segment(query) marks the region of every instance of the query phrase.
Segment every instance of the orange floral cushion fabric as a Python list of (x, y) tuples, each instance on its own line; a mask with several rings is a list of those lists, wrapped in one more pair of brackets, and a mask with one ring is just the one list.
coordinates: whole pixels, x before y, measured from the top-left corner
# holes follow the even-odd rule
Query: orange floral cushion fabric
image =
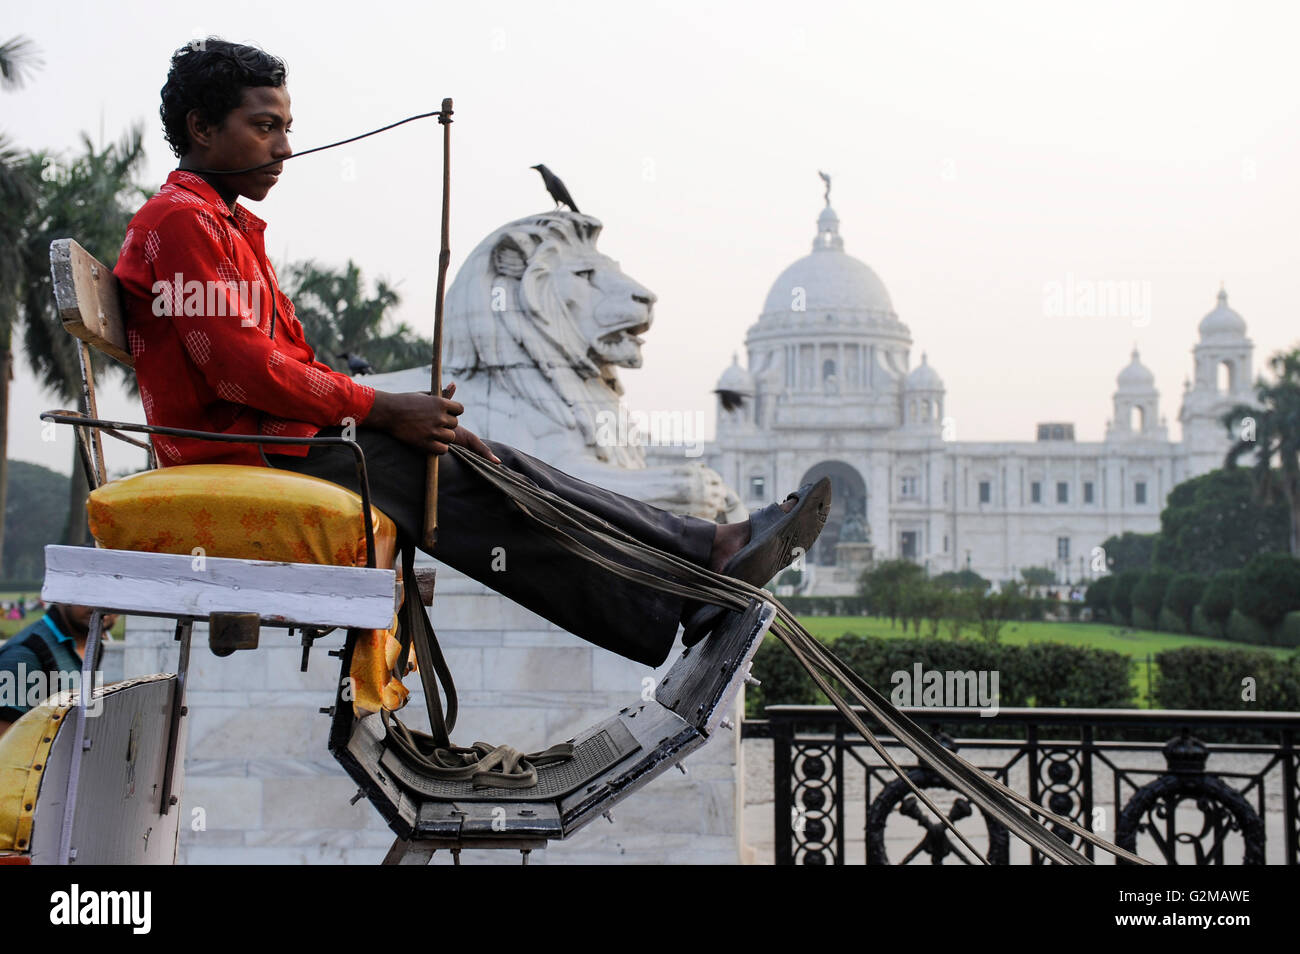
[[(366, 566), (366, 543), (359, 495), (334, 483), (306, 475), (258, 466), (199, 464), (168, 467), (120, 478), (90, 492), (87, 504), (90, 531), (104, 548), (189, 555), (199, 552), (210, 557), (353, 566)], [(350, 673), (353, 710), (358, 716), (384, 708), (395, 710), (404, 704), (409, 691), (392, 672), (399, 650), (395, 620), (391, 629), (358, 632)], [(397, 554), (396, 526), (388, 516), (372, 506), (377, 568), (392, 568)]]

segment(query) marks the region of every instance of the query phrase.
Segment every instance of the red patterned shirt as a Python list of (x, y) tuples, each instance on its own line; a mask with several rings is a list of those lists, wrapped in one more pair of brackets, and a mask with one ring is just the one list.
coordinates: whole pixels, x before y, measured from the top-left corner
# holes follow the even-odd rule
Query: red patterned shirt
[[(124, 290), (127, 335), (147, 422), (153, 424), (230, 434), (312, 436), (323, 426), (362, 422), (373, 407), (375, 390), (315, 360), (291, 301), (282, 293), (264, 247), (265, 222), (236, 203), (233, 213), (207, 181), (192, 173), (176, 169), (131, 220), (114, 271)], [(225, 443), (152, 435), (160, 466), (197, 463), (263, 464), (256, 444)], [(306, 456), (308, 446), (265, 445), (266, 452)]]

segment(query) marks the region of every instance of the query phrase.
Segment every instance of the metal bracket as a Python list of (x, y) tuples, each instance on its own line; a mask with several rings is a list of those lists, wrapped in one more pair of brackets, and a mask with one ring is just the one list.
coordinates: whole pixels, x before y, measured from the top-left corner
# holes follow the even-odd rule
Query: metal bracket
[(186, 618), (177, 620), (175, 639), (180, 642), (179, 655), (174, 693), (169, 720), (168, 740), (164, 769), (159, 813), (166, 816), (178, 799), (173, 795), (174, 779), (181, 717), (187, 715), (186, 686), (193, 620)]

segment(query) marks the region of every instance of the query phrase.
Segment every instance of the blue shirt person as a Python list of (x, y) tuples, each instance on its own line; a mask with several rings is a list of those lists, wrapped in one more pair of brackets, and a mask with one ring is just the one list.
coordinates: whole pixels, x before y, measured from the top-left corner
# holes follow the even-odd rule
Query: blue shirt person
[[(53, 691), (78, 685), (93, 607), (63, 604), (50, 604), (45, 615), (0, 646), (0, 736), (16, 721)], [(116, 615), (103, 616), (103, 626), (105, 631), (115, 623)], [(99, 669), (103, 646), (101, 641), (93, 669)]]

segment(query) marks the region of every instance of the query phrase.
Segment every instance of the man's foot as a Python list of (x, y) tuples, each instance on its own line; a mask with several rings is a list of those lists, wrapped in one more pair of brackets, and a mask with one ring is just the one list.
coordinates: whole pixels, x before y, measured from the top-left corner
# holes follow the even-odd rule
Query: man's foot
[[(710, 569), (757, 586), (762, 586), (801, 553), (806, 553), (820, 533), (828, 517), (831, 501), (831, 485), (827, 477), (813, 484), (806, 484), (780, 504), (773, 504), (754, 512), (748, 522), (735, 525), (735, 531), (716, 536), (714, 550), (710, 559)], [(709, 603), (688, 608), (684, 624), (683, 642), (688, 647), (702, 639), (718, 625), (726, 615), (725, 606)]]
[[(721, 572), (731, 558), (750, 541), (751, 533), (751, 520), (739, 523), (718, 525), (708, 566), (712, 572)], [(798, 500), (792, 497), (779, 504), (780, 509), (787, 513), (797, 504)]]

